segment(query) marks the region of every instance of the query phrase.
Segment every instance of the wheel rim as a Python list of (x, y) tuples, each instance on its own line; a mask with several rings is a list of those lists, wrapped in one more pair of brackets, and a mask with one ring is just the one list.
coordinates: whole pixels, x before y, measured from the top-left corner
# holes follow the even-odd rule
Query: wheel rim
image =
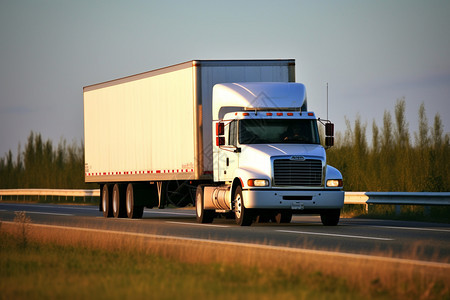
[(238, 219), (241, 218), (242, 208), (242, 199), (240, 194), (237, 194), (235, 200), (235, 212), (236, 216)]
[(201, 204), (202, 199), (201, 194), (197, 194), (196, 199), (196, 212), (198, 217), (201, 217), (202, 211), (202, 207), (201, 209), (202, 202)]
[(107, 210), (108, 200), (107, 193), (104, 189), (102, 197), (102, 208), (103, 212), (106, 212)]
[(115, 214), (118, 210), (118, 200), (117, 202), (118, 198), (117, 191), (118, 190), (114, 189), (113, 194), (113, 201), (112, 201), (113, 211)]
[(133, 204), (132, 193), (130, 189), (127, 190), (126, 199), (126, 204), (127, 214), (130, 215), (132, 211)]

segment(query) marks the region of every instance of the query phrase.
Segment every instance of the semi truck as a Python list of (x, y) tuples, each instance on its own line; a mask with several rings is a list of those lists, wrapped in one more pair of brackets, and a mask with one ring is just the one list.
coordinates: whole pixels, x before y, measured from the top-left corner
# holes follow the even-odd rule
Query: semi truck
[[(295, 59), (276, 59), (272, 60), (195, 60), (135, 75), (84, 87), (85, 182), (98, 183), (100, 188), (99, 208), (105, 217), (142, 218), (144, 208), (163, 208), (169, 205), (180, 207), (194, 205), (198, 223), (211, 223), (216, 218), (222, 216), (235, 218), (237, 225), (247, 226), (257, 222), (289, 223), (293, 214), (319, 214), (324, 225), (333, 226), (338, 224), (344, 199), (342, 174), (335, 168), (326, 164), (326, 149), (334, 144), (334, 125), (328, 120), (320, 119), (307, 108), (306, 88), (303, 84), (295, 82)], [(325, 130), (323, 135), (318, 133), (322, 126)]]

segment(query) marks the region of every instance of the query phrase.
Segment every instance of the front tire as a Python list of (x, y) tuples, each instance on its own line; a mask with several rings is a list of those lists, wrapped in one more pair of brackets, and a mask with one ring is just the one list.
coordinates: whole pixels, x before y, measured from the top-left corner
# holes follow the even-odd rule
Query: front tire
[(196, 194), (195, 202), (196, 212), (196, 219), (198, 223), (206, 224), (207, 223), (212, 223), (215, 215), (215, 211), (213, 210), (205, 210), (204, 207), (204, 203), (203, 199), (204, 195), (203, 191), (203, 187), (204, 186), (200, 185), (197, 187)]
[(323, 225), (326, 226), (335, 226), (339, 223), (340, 215), (340, 209), (334, 209), (332, 210), (328, 210), (325, 212), (320, 214), (321, 220)]
[(250, 209), (245, 208), (244, 203), (243, 195), (241, 186), (238, 186), (235, 191), (234, 196), (234, 209), (236, 217), (236, 221), (237, 225), (242, 226), (249, 226), (252, 224), (253, 220), (253, 216)]

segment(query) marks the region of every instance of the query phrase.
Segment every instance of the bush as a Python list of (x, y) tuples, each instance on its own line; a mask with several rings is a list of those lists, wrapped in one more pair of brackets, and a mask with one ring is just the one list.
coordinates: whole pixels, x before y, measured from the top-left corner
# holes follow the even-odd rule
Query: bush
[(380, 129), (374, 120), (372, 124), (372, 144), (369, 148), (366, 138), (366, 124), (362, 124), (358, 115), (353, 126), (347, 120), (347, 128), (344, 135), (337, 133), (341, 140), (336, 146), (328, 150), (328, 164), (332, 165), (337, 168), (343, 173), (345, 191), (394, 191), (417, 192), (442, 192), (450, 190), (449, 173), (449, 158), (450, 150), (448, 134), (443, 135), (443, 126), (439, 113), (435, 116), (433, 128), (428, 127), (428, 122), (426, 118), (424, 103), (419, 108), (419, 132), (415, 134), (415, 144), (411, 143), (407, 124), (405, 118), (405, 98), (398, 100), (395, 107), (395, 119), (393, 123), (390, 112), (385, 111), (383, 119), (383, 125)]

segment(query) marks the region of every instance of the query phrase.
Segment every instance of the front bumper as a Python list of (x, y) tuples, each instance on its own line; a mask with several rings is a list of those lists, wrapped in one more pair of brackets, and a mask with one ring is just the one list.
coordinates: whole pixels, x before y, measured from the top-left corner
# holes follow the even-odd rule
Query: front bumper
[(344, 204), (344, 191), (336, 190), (316, 190), (312, 191), (304, 190), (293, 190), (251, 189), (243, 190), (244, 207), (251, 209), (289, 209), (301, 211), (301, 210), (332, 209), (341, 209)]

